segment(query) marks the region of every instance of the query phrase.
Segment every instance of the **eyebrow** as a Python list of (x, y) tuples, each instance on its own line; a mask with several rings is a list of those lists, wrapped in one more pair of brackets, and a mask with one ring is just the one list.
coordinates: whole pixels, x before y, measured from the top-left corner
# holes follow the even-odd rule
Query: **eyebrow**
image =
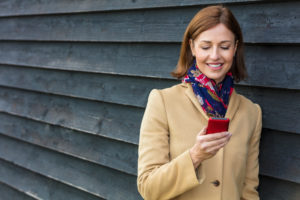
[[(211, 41), (202, 40), (199, 42), (211, 43)], [(231, 42), (233, 41), (227, 40), (223, 40), (225, 41), (221, 41), (221, 43)]]

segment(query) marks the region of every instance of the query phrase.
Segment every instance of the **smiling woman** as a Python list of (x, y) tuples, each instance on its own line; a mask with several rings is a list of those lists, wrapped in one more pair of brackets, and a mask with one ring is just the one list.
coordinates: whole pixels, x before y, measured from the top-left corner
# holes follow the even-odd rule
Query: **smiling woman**
[[(229, 64), (230, 72), (232, 72), (234, 80), (238, 82), (246, 78), (247, 74), (244, 62), (243, 39), (242, 33), (239, 24), (229, 9), (218, 6), (211, 6), (203, 9), (194, 16), (186, 30), (182, 42), (180, 55), (176, 69), (172, 74), (174, 77), (181, 78), (186, 75), (186, 73), (195, 60), (196, 55), (197, 64), (200, 66), (201, 60), (209, 55), (211, 60), (221, 60), (219, 57), (223, 55), (233, 63)], [(229, 50), (225, 54), (223, 50)], [(214, 61), (210, 64), (218, 63)]]
[[(221, 6), (210, 6), (197, 13), (188, 26), (184, 35), (179, 60), (176, 68), (172, 75), (183, 80), (182, 83), (162, 90), (152, 90), (149, 96), (148, 102), (141, 125), (140, 134), (138, 168), (138, 190), (144, 198), (156, 200), (160, 199), (207, 200), (227, 199), (234, 200), (258, 200), (259, 196), (256, 189), (258, 185), (258, 164), (259, 144), (262, 125), (260, 107), (241, 95), (237, 94), (234, 88), (234, 81), (238, 82), (246, 77), (246, 71), (244, 61), (242, 32), (239, 25), (229, 9)], [(228, 130), (211, 134), (205, 134), (208, 121), (211, 117), (220, 119), (229, 118), (225, 121), (230, 121)]]
[(220, 83), (224, 78), (226, 74), (231, 68), (233, 61), (233, 57), (236, 51), (238, 41), (236, 41), (233, 33), (223, 24), (219, 24), (214, 27), (208, 30), (203, 32), (194, 40), (190, 39), (190, 45), (192, 54), (196, 59), (196, 63), (199, 70), (209, 78), (214, 80), (216, 83)]

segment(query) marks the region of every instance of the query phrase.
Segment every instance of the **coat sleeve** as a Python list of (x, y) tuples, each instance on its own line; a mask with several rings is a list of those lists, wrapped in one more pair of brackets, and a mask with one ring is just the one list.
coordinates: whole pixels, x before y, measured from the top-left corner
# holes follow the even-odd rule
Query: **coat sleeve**
[(249, 148), (247, 161), (246, 174), (244, 185), (242, 193), (242, 200), (259, 200), (259, 195), (257, 191), (257, 188), (259, 184), (259, 163), (258, 159), (259, 153), (259, 146), (262, 127), (262, 114), (260, 106), (256, 104), (258, 111), (256, 127), (249, 144)]
[(138, 172), (138, 177), (137, 181), (138, 189), (143, 198), (149, 200), (169, 199), (181, 194), (195, 187), (203, 182), (204, 177), (202, 167), (199, 168), (196, 175), (190, 155), (188, 150), (183, 153), (174, 159), (170, 161), (169, 152), (169, 130), (168, 121), (163, 98), (159, 90), (152, 90), (149, 96), (148, 102), (141, 125), (139, 145)]

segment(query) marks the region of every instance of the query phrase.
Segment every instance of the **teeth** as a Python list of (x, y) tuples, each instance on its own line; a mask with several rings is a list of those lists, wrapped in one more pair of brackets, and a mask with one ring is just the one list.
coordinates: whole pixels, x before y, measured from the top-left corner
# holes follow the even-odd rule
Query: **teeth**
[(220, 64), (208, 64), (209, 66), (213, 67), (217, 68), (215, 67), (220, 67), (222, 65)]

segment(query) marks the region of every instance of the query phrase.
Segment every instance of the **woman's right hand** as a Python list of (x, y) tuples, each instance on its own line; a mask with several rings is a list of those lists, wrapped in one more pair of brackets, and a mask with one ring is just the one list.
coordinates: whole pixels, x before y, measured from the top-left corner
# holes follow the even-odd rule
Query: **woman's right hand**
[(230, 139), (231, 135), (231, 133), (227, 132), (223, 132), (211, 134), (206, 134), (206, 128), (203, 128), (197, 135), (195, 145), (190, 149), (190, 153), (193, 164), (195, 169), (201, 164), (201, 162), (214, 156), (219, 150), (220, 149), (226, 145)]

